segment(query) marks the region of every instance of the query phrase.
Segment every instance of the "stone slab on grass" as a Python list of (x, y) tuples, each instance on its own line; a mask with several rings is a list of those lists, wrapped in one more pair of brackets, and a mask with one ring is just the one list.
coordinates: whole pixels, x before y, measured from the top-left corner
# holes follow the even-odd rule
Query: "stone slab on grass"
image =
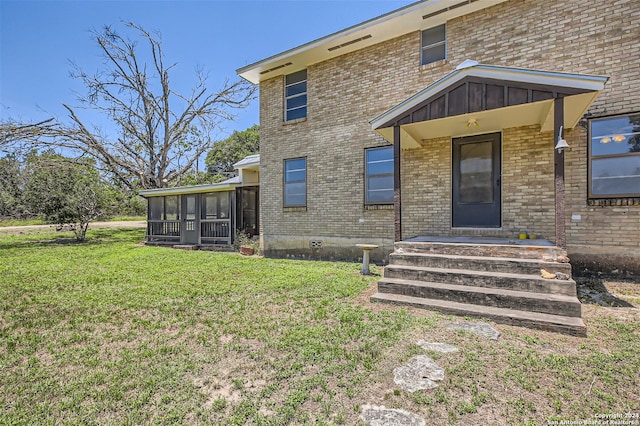
[(456, 322), (448, 324), (446, 329), (461, 330), (467, 331), (482, 337), (490, 339), (497, 340), (501, 333), (489, 324), (482, 322), (464, 322)]
[(401, 409), (390, 409), (383, 406), (364, 405), (362, 408), (362, 413), (361, 417), (366, 426), (426, 426), (426, 423), (424, 419), (416, 415)]
[(429, 357), (424, 355), (417, 355), (412, 358), (404, 365), (394, 369), (394, 382), (400, 386), (405, 391), (410, 392), (414, 392), (418, 390), (428, 390), (439, 386), (434, 382), (443, 380), (444, 376), (444, 369), (435, 363), (435, 361)]

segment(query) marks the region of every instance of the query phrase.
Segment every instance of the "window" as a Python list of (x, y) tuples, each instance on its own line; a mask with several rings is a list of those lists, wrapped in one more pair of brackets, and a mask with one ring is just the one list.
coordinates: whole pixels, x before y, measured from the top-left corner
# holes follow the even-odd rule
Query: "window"
[(446, 30), (445, 23), (436, 27), (430, 28), (422, 31), (421, 40), (421, 65), (428, 64), (440, 60), (446, 59)]
[(202, 211), (202, 219), (210, 220), (217, 219), (226, 219), (230, 216), (229, 199), (230, 195), (229, 192), (217, 192), (215, 193), (208, 193), (203, 195), (204, 203)]
[(590, 178), (589, 197), (598, 198), (635, 197), (640, 196), (640, 113), (590, 120), (590, 142), (589, 146), (590, 162), (589, 172)]
[(365, 203), (370, 204), (375, 204), (392, 203), (394, 200), (394, 174), (393, 147), (384, 147), (382, 148), (373, 148), (365, 150), (365, 159), (366, 163), (365, 172)]
[(179, 196), (165, 196), (165, 216), (166, 220), (179, 220)]
[(149, 208), (148, 206), (149, 212), (149, 220), (164, 220), (164, 197), (150, 197), (148, 200)]
[(158, 197), (151, 197), (148, 199), (149, 205), (149, 220), (179, 220), (179, 213), (180, 211), (178, 202), (179, 198), (178, 196), (162, 196)]
[(303, 70), (292, 74), (287, 75), (285, 78), (285, 121), (289, 121), (307, 117), (307, 70)]
[(284, 165), (284, 207), (293, 207), (306, 206), (306, 158), (300, 158), (294, 159), (285, 160)]

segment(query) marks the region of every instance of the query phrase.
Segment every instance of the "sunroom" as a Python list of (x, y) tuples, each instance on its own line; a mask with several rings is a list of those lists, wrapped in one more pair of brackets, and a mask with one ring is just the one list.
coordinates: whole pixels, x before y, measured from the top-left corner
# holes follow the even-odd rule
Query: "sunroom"
[(140, 191), (140, 195), (148, 199), (147, 230), (146, 240), (148, 244), (169, 245), (181, 245), (197, 247), (231, 246), (240, 232), (252, 237), (259, 233), (259, 157), (257, 154), (245, 158), (234, 165), (240, 175), (220, 183), (147, 190)]

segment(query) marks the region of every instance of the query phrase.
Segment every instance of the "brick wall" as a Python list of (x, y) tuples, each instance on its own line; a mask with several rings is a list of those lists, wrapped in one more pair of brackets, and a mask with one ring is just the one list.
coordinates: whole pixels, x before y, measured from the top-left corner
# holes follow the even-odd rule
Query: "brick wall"
[[(482, 63), (562, 72), (607, 75), (611, 79), (588, 112), (592, 117), (640, 111), (640, 64), (640, 4), (635, 0), (577, 2), (572, 0), (514, 0), (447, 22), (448, 59), (424, 66), (419, 65), (420, 33), (416, 32), (308, 67), (308, 119), (293, 123), (283, 123), (283, 76), (261, 82), (261, 207), (264, 249), (267, 255), (288, 255), (307, 248), (310, 240), (324, 240), (323, 248), (309, 255), (320, 258), (354, 257), (353, 243), (375, 241), (390, 248), (393, 235), (393, 210), (367, 210), (364, 205), (364, 148), (388, 144), (372, 130), (368, 121), (450, 72), (465, 59), (474, 59)], [(567, 240), (569, 252), (588, 266), (599, 261), (599, 268), (617, 264), (630, 271), (640, 257), (640, 205), (612, 206), (589, 206), (587, 202), (587, 141), (583, 123), (564, 135), (572, 148), (566, 154)], [(503, 229), (494, 233), (509, 237), (524, 230), (550, 239), (554, 238), (553, 135), (534, 126), (503, 130)], [(408, 236), (423, 233), (446, 235), (451, 233), (451, 139), (425, 141), (422, 148), (403, 152), (403, 235)], [(282, 207), (283, 159), (307, 156), (308, 202), (306, 209), (289, 211)]]

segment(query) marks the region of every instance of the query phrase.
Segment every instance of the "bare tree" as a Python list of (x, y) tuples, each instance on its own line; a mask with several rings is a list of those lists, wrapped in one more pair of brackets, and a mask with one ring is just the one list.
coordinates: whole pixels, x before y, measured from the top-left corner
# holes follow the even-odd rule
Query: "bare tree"
[(120, 34), (108, 26), (93, 35), (105, 60), (105, 69), (91, 75), (76, 66), (71, 75), (81, 80), (87, 88), (87, 94), (77, 96), (82, 109), (97, 111), (106, 115), (116, 124), (119, 133), (115, 136), (103, 134), (99, 129), (90, 127), (79, 115), (76, 108), (64, 104), (72, 124), (68, 125), (48, 121), (25, 127), (16, 134), (11, 134), (11, 128), (3, 122), (0, 133), (0, 143), (17, 140), (71, 150), (96, 160), (98, 167), (114, 175), (116, 179), (131, 189), (165, 187), (193, 168), (200, 156), (213, 146), (215, 132), (219, 131), (223, 122), (233, 119), (232, 109), (246, 107), (254, 97), (256, 87), (245, 80), (225, 81), (219, 90), (211, 92), (206, 88), (207, 78), (200, 72), (196, 72), (197, 83), (188, 95), (179, 94), (170, 87), (170, 72), (177, 64), (166, 65), (159, 34), (153, 35), (138, 25), (130, 22), (125, 26), (136, 32), (148, 48), (147, 56), (140, 52), (138, 43)]
[(40, 122), (25, 124), (11, 120), (7, 120), (0, 123), (0, 148), (5, 149), (13, 148), (22, 142), (37, 139), (52, 129), (57, 128), (53, 118), (51, 118)]

